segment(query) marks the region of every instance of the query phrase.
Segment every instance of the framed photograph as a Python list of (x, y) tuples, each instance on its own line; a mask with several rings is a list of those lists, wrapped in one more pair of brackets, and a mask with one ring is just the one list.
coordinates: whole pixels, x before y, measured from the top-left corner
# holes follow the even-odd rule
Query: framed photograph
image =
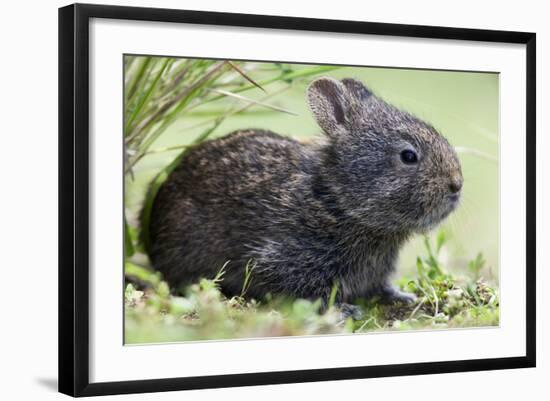
[(535, 33), (272, 16), (77, 4), (59, 9), (59, 391), (74, 396), (82, 396), (533, 367), (535, 362)]

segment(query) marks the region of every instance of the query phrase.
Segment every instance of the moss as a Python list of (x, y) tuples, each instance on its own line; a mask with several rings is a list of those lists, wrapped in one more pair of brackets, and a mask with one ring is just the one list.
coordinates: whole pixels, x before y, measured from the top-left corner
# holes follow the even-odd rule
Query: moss
[[(440, 261), (439, 254), (445, 243), (444, 237), (439, 233), (433, 244), (427, 237), (425, 243), (426, 255), (417, 258), (417, 276), (402, 278), (398, 283), (401, 289), (415, 293), (418, 298), (416, 303), (408, 305), (403, 304), (383, 305), (378, 299), (356, 300), (365, 313), (361, 320), (354, 321), (350, 318), (342, 320), (339, 311), (333, 307), (324, 313), (320, 311), (321, 302), (273, 297), (260, 301), (240, 297), (226, 298), (220, 291), (218, 286), (223, 277), (223, 273), (210, 280), (205, 279), (184, 289), (181, 295), (171, 294), (165, 282), (161, 280), (158, 273), (130, 262), (126, 263), (126, 275), (129, 282), (125, 290), (125, 333), (126, 343), (145, 343), (242, 338), (316, 335), (342, 333), (365, 333), (375, 331), (395, 331), (468, 327), (494, 326), (499, 324), (499, 292), (480, 277), (478, 267), (472, 277), (459, 277), (446, 273), (446, 269)], [(142, 288), (136, 288), (136, 276)], [(477, 263), (484, 258), (477, 256)], [(243, 288), (246, 292), (246, 282)]]

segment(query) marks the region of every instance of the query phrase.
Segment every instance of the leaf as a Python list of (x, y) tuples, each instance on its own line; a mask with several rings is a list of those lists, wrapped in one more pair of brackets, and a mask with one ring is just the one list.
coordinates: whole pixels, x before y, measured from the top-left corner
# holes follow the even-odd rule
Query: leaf
[(133, 245), (132, 236), (130, 230), (130, 226), (128, 225), (126, 217), (124, 215), (124, 251), (126, 258), (128, 258), (134, 255), (135, 251), (135, 249)]
[(498, 158), (491, 155), (482, 151), (475, 149), (462, 146), (455, 146), (454, 148), (457, 153), (460, 154), (466, 154), (470, 155), (496, 163), (498, 163)]
[(428, 252), (428, 256), (424, 262), (431, 268), (427, 274), (431, 279), (433, 279), (443, 274), (437, 258), (437, 254), (434, 254), (430, 239), (427, 235), (424, 238), (424, 243), (426, 248)]
[[(163, 113), (160, 124), (160, 127), (146, 137), (140, 145), (140, 152), (145, 153), (151, 145), (181, 113), (185, 107), (193, 98), (195, 94), (209, 84), (211, 80), (215, 80), (226, 64), (225, 62), (220, 62), (210, 69), (194, 83), (177, 95), (173, 102), (165, 109), (161, 108), (157, 113)], [(146, 122), (150, 124), (154, 119)]]
[[(302, 78), (310, 76), (317, 75), (331, 71), (342, 68), (338, 66), (316, 66), (318, 67), (305, 68), (298, 70), (291, 70), (288, 72), (284, 72), (274, 77), (261, 81), (260, 84), (265, 86), (269, 84), (283, 81), (289, 83), (293, 80), (297, 78)], [(233, 93), (238, 93), (246, 91), (254, 88), (254, 85), (248, 85), (243, 87), (233, 90)], [(223, 98), (223, 95), (222, 95), (203, 101), (203, 105)]]
[(160, 69), (157, 73), (153, 81), (144, 94), (140, 98), (137, 104), (132, 113), (126, 122), (125, 129), (126, 136), (130, 134), (132, 124), (141, 111), (146, 102), (148, 101), (158, 84), (161, 77), (171, 60), (170, 58), (167, 58)]
[(486, 262), (484, 258), (482, 253), (481, 252), (477, 254), (476, 258), (468, 263), (468, 269), (478, 278), (481, 271), (485, 265)]
[(440, 230), (436, 238), (436, 252), (438, 255), (442, 247), (445, 243), (446, 241), (446, 236), (445, 231), (441, 230)]
[(251, 260), (249, 260), (246, 265), (245, 268), (245, 275), (241, 292), (240, 297), (244, 297), (252, 281), (252, 273), (255, 268), (256, 268), (256, 264)]
[(417, 270), (417, 274), (418, 272), (419, 277), (424, 277), (425, 273), (424, 272), (424, 267), (422, 259), (419, 257), (417, 257), (416, 262)]
[(228, 60), (227, 63), (234, 69), (244, 78), (249, 82), (264, 92), (267, 93), (267, 91), (259, 84), (255, 81), (245, 72), (239, 66), (232, 62)]
[[(217, 110), (211, 110), (199, 112), (188, 112), (195, 106), (190, 106), (187, 110), (187, 115), (195, 117), (198, 116), (213, 116), (215, 117), (189, 126), (181, 129), (183, 133), (194, 129), (201, 126), (209, 124), (234, 115), (240, 114), (245, 112), (251, 114), (255, 114), (264, 113), (270, 111), (262, 110), (249, 110), (254, 105), (250, 103), (238, 108), (233, 108), (227, 111)], [(262, 102), (291, 89), (291, 85), (286, 85), (286, 86), (276, 91), (272, 92), (260, 99)]]
[(258, 105), (277, 111), (293, 115), (298, 117), (298, 114), (283, 108), (265, 103), (260, 101), (256, 100), (240, 95), (225, 90), (219, 89), (210, 89), (210, 91), (221, 94), (225, 96), (233, 97), (240, 100), (253, 104)]
[(133, 263), (131, 262), (125, 262), (125, 275), (136, 278), (140, 281), (148, 284), (155, 288), (159, 285), (161, 281), (160, 277), (160, 273), (151, 270)]
[(330, 308), (335, 305), (336, 299), (337, 294), (339, 290), (339, 283), (337, 279), (334, 283), (332, 288), (331, 291), (328, 302), (328, 307)]
[(137, 91), (137, 89), (141, 83), (147, 69), (147, 68), (151, 62), (152, 57), (144, 57), (137, 74), (132, 80), (132, 81), (128, 86), (127, 98), (127, 102), (130, 102), (130, 100)]

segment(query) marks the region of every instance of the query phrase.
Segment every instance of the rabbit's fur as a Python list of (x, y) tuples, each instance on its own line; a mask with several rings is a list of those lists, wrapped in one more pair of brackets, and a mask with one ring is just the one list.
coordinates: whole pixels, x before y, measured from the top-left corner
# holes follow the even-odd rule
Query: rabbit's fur
[[(221, 288), (228, 295), (240, 295), (247, 265), (252, 274), (247, 296), (261, 298), (268, 293), (327, 300), (334, 285), (338, 285), (337, 301), (341, 304), (376, 295), (391, 300), (412, 301), (415, 297), (392, 288), (388, 279), (395, 268), (399, 249), (412, 234), (425, 232), (439, 223), (458, 206), (462, 177), (460, 163), (451, 145), (432, 126), (390, 105), (374, 95), (357, 80), (321, 78), (311, 83), (307, 91), (308, 102), (318, 124), (326, 136), (318, 143), (306, 144), (263, 130), (237, 131), (223, 138), (205, 142), (189, 150), (161, 188), (153, 205), (150, 229), (151, 241), (150, 254), (153, 264), (175, 288), (203, 277), (212, 278), (226, 264)], [(417, 154), (417, 163), (405, 163), (401, 155), (406, 149)]]

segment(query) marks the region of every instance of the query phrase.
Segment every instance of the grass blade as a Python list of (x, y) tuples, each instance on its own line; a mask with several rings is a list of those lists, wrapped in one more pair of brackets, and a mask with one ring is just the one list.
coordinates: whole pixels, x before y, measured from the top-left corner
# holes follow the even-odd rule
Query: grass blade
[(276, 111), (286, 113), (291, 115), (298, 116), (298, 114), (296, 113), (280, 107), (268, 104), (258, 100), (256, 100), (240, 95), (225, 90), (219, 89), (210, 89), (211, 92), (218, 93), (226, 96), (233, 97), (239, 100), (247, 102), (252, 104), (261, 106)]
[[(215, 79), (218, 74), (226, 64), (225, 62), (219, 62), (194, 83), (169, 102), (164, 105), (155, 113), (138, 125), (129, 139), (130, 140), (140, 140), (140, 153), (146, 152), (149, 147), (180, 114), (182, 110), (193, 97), (194, 93), (199, 90), (208, 83), (211, 79)], [(162, 120), (160, 127), (148, 135), (146, 130), (155, 122), (159, 122), (159, 119)], [(134, 165), (135, 161), (130, 164)]]
[(133, 81), (130, 85), (127, 94), (127, 102), (129, 103), (132, 98), (137, 91), (137, 89), (141, 84), (146, 71), (148, 67), (152, 60), (152, 57), (145, 57), (142, 62), (140, 66), (137, 74)]
[(255, 81), (243, 70), (237, 65), (231, 61), (227, 61), (228, 64), (234, 69), (245, 79), (253, 85), (264, 92), (267, 93), (267, 91), (259, 84)]
[(481, 158), (491, 162), (498, 163), (498, 158), (495, 157), (489, 154), (479, 150), (471, 148), (460, 146), (455, 146), (454, 148), (457, 153), (460, 154), (466, 154)]
[[(290, 83), (294, 80), (300, 78), (304, 78), (309, 76), (318, 75), (341, 68), (340, 66), (316, 66), (318, 67), (305, 68), (297, 70), (286, 71), (274, 77), (261, 81), (259, 84), (263, 86), (266, 86), (272, 83), (281, 82), (285, 82)], [(233, 93), (238, 93), (249, 90), (254, 88), (254, 85), (246, 85), (244, 86), (233, 90)], [(208, 99), (201, 103), (201, 105), (222, 99), (224, 98), (224, 94), (213, 98)], [(193, 108), (194, 107), (190, 107), (189, 110)]]
[(124, 218), (124, 249), (126, 258), (128, 258), (134, 255), (135, 251), (135, 249), (133, 245), (132, 236), (130, 232), (130, 228), (128, 224), (125, 215)]
[(125, 130), (126, 134), (130, 132), (130, 128), (135, 119), (139, 114), (146, 103), (148, 101), (159, 82), (162, 75), (166, 69), (166, 68), (170, 62), (170, 58), (167, 58), (156, 75), (153, 81), (143, 96), (141, 96), (138, 102), (131, 115), (128, 119), (126, 123)]

